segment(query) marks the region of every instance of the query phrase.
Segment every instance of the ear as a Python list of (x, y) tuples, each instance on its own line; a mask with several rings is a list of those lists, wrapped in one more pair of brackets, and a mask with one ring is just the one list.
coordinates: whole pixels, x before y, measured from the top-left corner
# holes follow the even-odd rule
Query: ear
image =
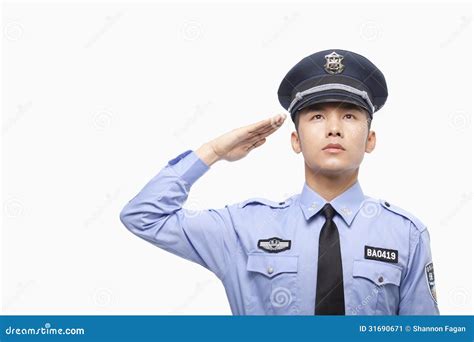
[(301, 146), (298, 134), (296, 131), (293, 131), (291, 134), (291, 141), (292, 147), (295, 153), (297, 153), (297, 154), (301, 152)]
[(375, 149), (376, 143), (376, 135), (375, 131), (369, 131), (368, 136), (366, 143), (366, 147), (365, 151), (366, 153), (370, 153)]

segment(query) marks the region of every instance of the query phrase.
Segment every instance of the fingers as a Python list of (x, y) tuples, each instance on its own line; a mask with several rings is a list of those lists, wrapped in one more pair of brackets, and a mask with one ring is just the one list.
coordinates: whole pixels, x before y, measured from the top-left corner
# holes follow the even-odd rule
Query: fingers
[(275, 126), (268, 129), (245, 140), (243, 143), (251, 145), (250, 146), (251, 149), (253, 147), (251, 146), (257, 147), (264, 143), (266, 141), (266, 137), (274, 133), (281, 126)]
[(236, 143), (246, 146), (248, 144), (252, 145), (257, 141), (262, 139), (271, 134), (275, 131), (282, 126), (286, 118), (286, 114), (279, 114), (272, 117), (251, 125), (242, 127), (235, 130), (233, 132)]
[(272, 119), (265, 119), (253, 124), (249, 125), (244, 127), (246, 133), (251, 134), (252, 134), (266, 128), (270, 124), (270, 120)]
[(273, 117), (272, 119), (274, 119), (274, 125), (281, 126), (283, 124), (286, 119), (287, 116), (284, 112)]
[(271, 118), (264, 120), (267, 124), (260, 124), (258, 129), (252, 132), (249, 137), (245, 142), (249, 144), (246, 151), (249, 151), (264, 144), (266, 141), (266, 137), (275, 132), (279, 128), (281, 127), (284, 122), (286, 118), (286, 114), (279, 114)]
[(267, 136), (271, 134), (281, 127), (284, 122), (286, 118), (286, 114), (280, 114), (265, 120), (266, 124), (259, 126), (259, 129), (252, 131), (248, 132), (243, 140), (244, 142), (251, 141), (255, 139), (259, 140), (263, 137)]
[(248, 151), (249, 151), (262, 145), (266, 142), (266, 139), (264, 138), (262, 139), (257, 141), (253, 144), (248, 147), (247, 150)]
[(248, 134), (252, 135), (262, 133), (260, 132), (265, 131), (273, 127), (279, 127), (282, 125), (286, 118), (286, 114), (279, 114), (269, 118), (261, 121), (255, 124), (246, 127), (247, 129)]
[(272, 134), (281, 127), (281, 123), (279, 126), (275, 125), (264, 130), (260, 131), (260, 133), (257, 133), (250, 136), (241, 142), (245, 143), (249, 143), (253, 144), (255, 142)]

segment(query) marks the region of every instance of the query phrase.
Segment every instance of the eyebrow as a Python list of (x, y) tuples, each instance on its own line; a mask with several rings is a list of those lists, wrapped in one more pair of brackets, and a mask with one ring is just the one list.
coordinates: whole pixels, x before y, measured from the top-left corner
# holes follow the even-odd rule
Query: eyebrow
[[(341, 102), (340, 104), (339, 102), (338, 108), (340, 108), (348, 110), (355, 110), (359, 111), (364, 112), (364, 109), (354, 104)], [(324, 109), (324, 103), (318, 103), (311, 105), (308, 107), (301, 109), (306, 113), (307, 113), (311, 111), (319, 111)]]

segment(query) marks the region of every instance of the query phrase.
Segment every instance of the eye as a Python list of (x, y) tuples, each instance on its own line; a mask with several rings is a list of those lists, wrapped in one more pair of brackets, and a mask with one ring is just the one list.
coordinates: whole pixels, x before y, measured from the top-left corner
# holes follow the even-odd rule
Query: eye
[(344, 118), (345, 117), (350, 117), (348, 118), (353, 119), (356, 117), (352, 114), (345, 114)]
[(311, 118), (311, 120), (316, 119), (318, 120), (322, 118), (322, 115), (320, 114), (314, 114)]

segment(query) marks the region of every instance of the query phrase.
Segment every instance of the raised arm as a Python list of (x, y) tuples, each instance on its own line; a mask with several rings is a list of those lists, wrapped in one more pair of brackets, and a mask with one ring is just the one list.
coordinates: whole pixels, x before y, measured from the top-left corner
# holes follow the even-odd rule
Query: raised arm
[(263, 144), (268, 136), (279, 128), (285, 120), (285, 116), (279, 115), (254, 124), (233, 130), (203, 145), (194, 152), (189, 150), (172, 159), (159, 173), (148, 182), (140, 192), (125, 205), (120, 214), (121, 221), (131, 232), (156, 246), (201, 265), (215, 273), (219, 278), (223, 279), (237, 247), (237, 240), (228, 206), (218, 209), (208, 209), (196, 211), (184, 209), (182, 205), (186, 202), (191, 187), (203, 174), (207, 172), (212, 164), (220, 160), (234, 161), (243, 158), (253, 149)]

